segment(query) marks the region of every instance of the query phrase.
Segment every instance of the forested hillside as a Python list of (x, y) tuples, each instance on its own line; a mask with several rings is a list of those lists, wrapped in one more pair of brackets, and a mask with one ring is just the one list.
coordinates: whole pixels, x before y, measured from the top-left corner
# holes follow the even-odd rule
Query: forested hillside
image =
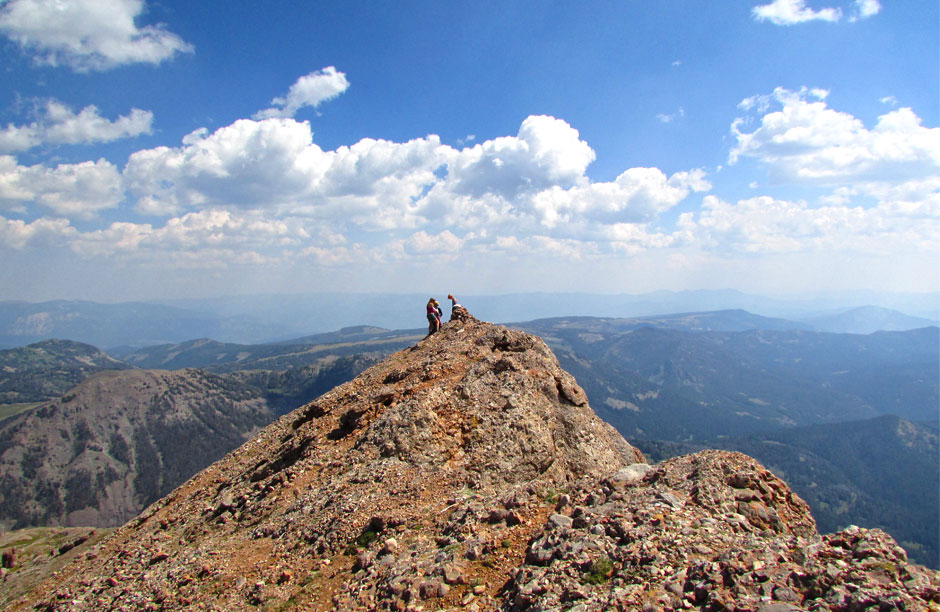
[(49, 340), (14, 349), (0, 350), (0, 404), (12, 404), (47, 401), (57, 398), (95, 372), (106, 370), (119, 370), (131, 367), (91, 345), (65, 340)]
[(94, 526), (120, 525), (199, 471), (248, 439), (252, 434), (275, 418), (275, 414), (258, 390), (233, 379), (198, 370), (162, 371), (127, 370), (98, 373), (59, 398), (0, 423), (0, 522), (5, 528), (43, 525)]

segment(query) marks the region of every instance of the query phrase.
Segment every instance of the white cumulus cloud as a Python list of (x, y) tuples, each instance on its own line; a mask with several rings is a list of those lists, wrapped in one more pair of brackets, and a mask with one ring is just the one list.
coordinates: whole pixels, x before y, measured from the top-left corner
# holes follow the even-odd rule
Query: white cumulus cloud
[(432, 235), (422, 230), (414, 234), (404, 242), (404, 248), (406, 252), (417, 254), (432, 254), (446, 257), (455, 255), (461, 248), (464, 241), (448, 230), (445, 230), (436, 235)]
[(314, 214), (348, 219), (358, 226), (373, 230), (388, 230), (398, 228), (416, 228), (428, 222), (429, 218), (441, 212), (425, 205), (422, 197), (440, 180), (434, 172), (453, 159), (457, 152), (442, 144), (436, 134), (402, 143), (371, 139), (364, 139), (349, 147), (341, 147), (329, 154), (330, 164), (323, 177), (314, 183), (306, 211)]
[(0, 156), (0, 206), (22, 210), (25, 204), (35, 204), (60, 214), (74, 217), (89, 218), (99, 211), (116, 206), (124, 197), (120, 173), (114, 165), (103, 159), (93, 162), (89, 161), (76, 164), (61, 164), (53, 168), (40, 165), (22, 166), (11, 156)]
[(319, 179), (329, 165), (329, 157), (313, 143), (309, 124), (286, 119), (269, 119), (258, 122), (245, 119), (210, 133), (203, 128), (186, 136), (181, 147), (160, 147), (136, 152), (130, 156), (124, 172), (129, 191), (138, 197), (138, 211), (148, 214), (174, 214), (200, 206), (242, 206), (248, 208), (275, 205), (296, 200), (309, 192), (311, 183)]
[(27, 125), (16, 126), (9, 123), (0, 133), (0, 154), (23, 151), (46, 144), (56, 145), (63, 144), (87, 144), (99, 142), (107, 142), (151, 133), (153, 116), (151, 112), (133, 108), (128, 115), (123, 115), (112, 121), (101, 116), (96, 106), (90, 105), (76, 113), (62, 102), (53, 99), (46, 101), (38, 112), (39, 118)]
[(19, 250), (29, 245), (56, 245), (66, 238), (73, 236), (77, 233), (67, 219), (58, 218), (54, 219), (40, 218), (29, 223), (16, 219), (8, 219), (0, 216), (0, 245)]
[(286, 96), (274, 98), (271, 102), (273, 107), (260, 111), (254, 115), (254, 119), (279, 118), (293, 117), (301, 108), (308, 107), (317, 108), (321, 103), (336, 97), (348, 89), (349, 85), (345, 73), (337, 71), (335, 67), (330, 66), (301, 77), (291, 86)]
[(675, 113), (667, 114), (663, 113), (657, 114), (656, 118), (663, 123), (670, 123), (680, 118), (684, 117), (684, 110), (681, 106)]
[(529, 206), (540, 225), (550, 228), (577, 225), (586, 221), (601, 224), (620, 223), (644, 223), (653, 220), (661, 213), (673, 207), (689, 195), (690, 191), (707, 191), (710, 187), (701, 170), (677, 173), (670, 178), (657, 168), (632, 168), (625, 171), (613, 182), (593, 183), (568, 189), (556, 187), (544, 190), (532, 196)]
[[(366, 262), (387, 265), (407, 261), (445, 261), (459, 252), (490, 253), (495, 249), (528, 258), (534, 253), (593, 257), (601, 253), (631, 254), (670, 245), (674, 238), (648, 226), (692, 193), (711, 189), (703, 170), (681, 171), (668, 175), (658, 168), (629, 168), (610, 182), (593, 182), (585, 173), (596, 154), (571, 125), (555, 117), (531, 116), (523, 121), (516, 135), (491, 139), (460, 150), (443, 144), (435, 134), (401, 143), (368, 138), (327, 152), (314, 143), (309, 123), (287, 118), (243, 119), (211, 132), (203, 128), (185, 136), (179, 146), (140, 150), (130, 156), (121, 176), (108, 162), (52, 168), (19, 166), (12, 157), (0, 158), (0, 204), (22, 213), (32, 203), (66, 215), (88, 216), (101, 207), (116, 205), (127, 191), (136, 213), (167, 217), (162, 225), (122, 220), (96, 230), (79, 232), (67, 241), (72, 250), (84, 256), (119, 256), (142, 261), (148, 257), (195, 267), (202, 252), (206, 266), (221, 265), (223, 255), (241, 253), (239, 261), (282, 261), (297, 256), (321, 266), (338, 267)], [(97, 173), (96, 192), (78, 175)]]
[(313, 142), (309, 122), (273, 118), (259, 121), (241, 120), (212, 132), (200, 130), (187, 136), (179, 148), (161, 147), (137, 152), (130, 156), (124, 175), (129, 191), (138, 198), (137, 210), (146, 214), (174, 214), (200, 207), (238, 207), (246, 209), (262, 209), (317, 218), (333, 217), (375, 228), (415, 226), (420, 222), (414, 217), (419, 213), (417, 201), (427, 186), (437, 180), (433, 171), (452, 157), (453, 150), (441, 145), (438, 137), (432, 136), (403, 143), (369, 139), (331, 151), (324, 151)]
[(238, 121), (211, 133), (203, 129), (187, 136), (180, 147), (161, 147), (134, 153), (123, 172), (128, 191), (135, 197), (138, 212), (157, 215), (179, 215), (191, 210), (234, 209), (285, 218), (305, 219), (334, 235), (366, 232), (372, 242), (386, 240), (378, 253), (352, 244), (326, 245), (316, 236), (302, 254), (333, 265), (355, 255), (388, 258), (431, 253), (432, 242), (457, 247), (473, 233), (475, 244), (489, 236), (519, 234), (566, 240), (653, 244), (621, 227), (612, 233), (606, 225), (647, 224), (694, 192), (711, 189), (703, 170), (682, 171), (669, 176), (657, 168), (630, 168), (612, 182), (592, 182), (585, 173), (596, 154), (564, 120), (545, 116), (530, 116), (523, 121), (517, 135), (494, 138), (460, 150), (442, 144), (435, 134), (400, 143), (368, 138), (332, 151), (321, 150), (313, 141), (309, 124), (288, 118)]
[(700, 243), (713, 248), (754, 253), (836, 252), (886, 256), (935, 252), (940, 241), (940, 200), (918, 203), (887, 203), (867, 208), (859, 206), (835, 205), (812, 207), (804, 202), (793, 202), (764, 196), (747, 199), (733, 204), (708, 194), (704, 199), (701, 213), (683, 213), (679, 225)]
[(103, 70), (130, 63), (148, 63), (157, 64), (181, 52), (191, 52), (193, 48), (178, 36), (170, 32), (161, 24), (139, 27), (135, 22), (145, 11), (144, 0), (10, 0), (0, 7), (0, 31), (24, 49), (33, 52), (36, 62), (55, 66), (64, 64), (78, 71)]
[(555, 186), (569, 187), (586, 181), (584, 174), (588, 165), (595, 160), (595, 153), (587, 143), (581, 140), (578, 131), (562, 120), (547, 116), (530, 116), (524, 120), (517, 135), (492, 139), (461, 151), (449, 166), (450, 191), (481, 198), (486, 193), (510, 199), (522, 193), (535, 192)]
[(774, 0), (770, 3), (753, 7), (752, 13), (757, 21), (769, 21), (777, 25), (792, 25), (817, 20), (832, 22), (838, 21), (842, 14), (840, 9), (831, 7), (815, 10), (806, 6), (805, 0)]
[(852, 18), (853, 21), (860, 19), (866, 19), (879, 13), (882, 7), (879, 0), (856, 0), (854, 2), (856, 13)]
[(753, 124), (746, 118), (738, 118), (732, 125), (732, 132), (737, 141), (728, 159), (733, 164), (746, 157), (757, 159), (768, 168), (772, 182), (850, 187), (856, 191), (896, 198), (899, 192), (906, 192), (909, 198), (922, 199), (935, 194), (940, 173), (940, 128), (927, 128), (910, 108), (898, 108), (880, 116), (874, 126), (868, 129), (861, 120), (849, 114), (830, 108), (825, 101), (805, 90), (794, 92), (779, 87), (771, 97), (770, 104), (779, 108), (771, 111), (769, 107), (752, 131), (745, 129)]
[(244, 214), (225, 210), (204, 210), (168, 219), (161, 227), (146, 223), (115, 222), (101, 229), (82, 232), (73, 232), (67, 236), (67, 247), (82, 257), (116, 256), (137, 261), (158, 261), (191, 268), (222, 268), (232, 264), (255, 264), (276, 262), (281, 256), (284, 248), (298, 248), (309, 236), (301, 225), (291, 221), (272, 219), (253, 213)]

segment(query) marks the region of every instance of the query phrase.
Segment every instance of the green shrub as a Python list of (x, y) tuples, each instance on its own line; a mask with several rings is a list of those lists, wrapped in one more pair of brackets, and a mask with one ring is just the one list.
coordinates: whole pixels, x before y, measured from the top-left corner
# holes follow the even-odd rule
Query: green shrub
[(377, 539), (377, 533), (373, 531), (366, 529), (356, 538), (355, 543), (358, 547), (366, 547)]
[(613, 562), (607, 557), (601, 557), (593, 562), (583, 575), (582, 581), (589, 584), (598, 585), (606, 583), (610, 578), (614, 570)]

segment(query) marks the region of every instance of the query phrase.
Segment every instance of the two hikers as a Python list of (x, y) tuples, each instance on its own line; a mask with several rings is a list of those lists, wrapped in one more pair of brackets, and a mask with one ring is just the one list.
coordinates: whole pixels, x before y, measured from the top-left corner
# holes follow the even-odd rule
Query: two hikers
[[(443, 313), (438, 302), (432, 296), (427, 303), (426, 309), (429, 326), (428, 336), (440, 330), (442, 323), (442, 319)], [(457, 309), (462, 307), (457, 301), (453, 294), (448, 294), (448, 299), (452, 302), (451, 319), (453, 321), (455, 312)]]
[(442, 323), (441, 318), (443, 314), (438, 302), (434, 298), (430, 298), (427, 304), (426, 309), (429, 326), (428, 336), (440, 330)]

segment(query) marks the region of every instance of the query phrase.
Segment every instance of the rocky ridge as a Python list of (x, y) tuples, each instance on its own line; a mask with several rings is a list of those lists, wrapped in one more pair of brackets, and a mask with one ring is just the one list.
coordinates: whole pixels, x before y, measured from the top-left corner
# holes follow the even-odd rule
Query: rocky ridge
[(833, 535), (819, 536), (808, 508), (783, 482), (747, 455), (723, 451), (705, 451), (666, 461), (656, 467), (635, 465), (597, 483), (585, 483), (571, 492), (527, 548), (526, 563), (514, 573), (504, 592), (503, 610), (643, 611), (686, 610), (750, 612), (940, 610), (940, 580), (937, 572), (908, 562), (906, 553), (885, 532), (851, 527)]
[(905, 553), (881, 532), (854, 529), (824, 538), (818, 535), (806, 504), (752, 458), (714, 450), (652, 466), (589, 408), (583, 391), (539, 338), (478, 321), (463, 310), (441, 330), (265, 428), (259, 435), (177, 489), (12, 606), (12, 610), (377, 610), (730, 610), (758, 612), (870, 609), (940, 610), (940, 582), (936, 573), (907, 563)]

